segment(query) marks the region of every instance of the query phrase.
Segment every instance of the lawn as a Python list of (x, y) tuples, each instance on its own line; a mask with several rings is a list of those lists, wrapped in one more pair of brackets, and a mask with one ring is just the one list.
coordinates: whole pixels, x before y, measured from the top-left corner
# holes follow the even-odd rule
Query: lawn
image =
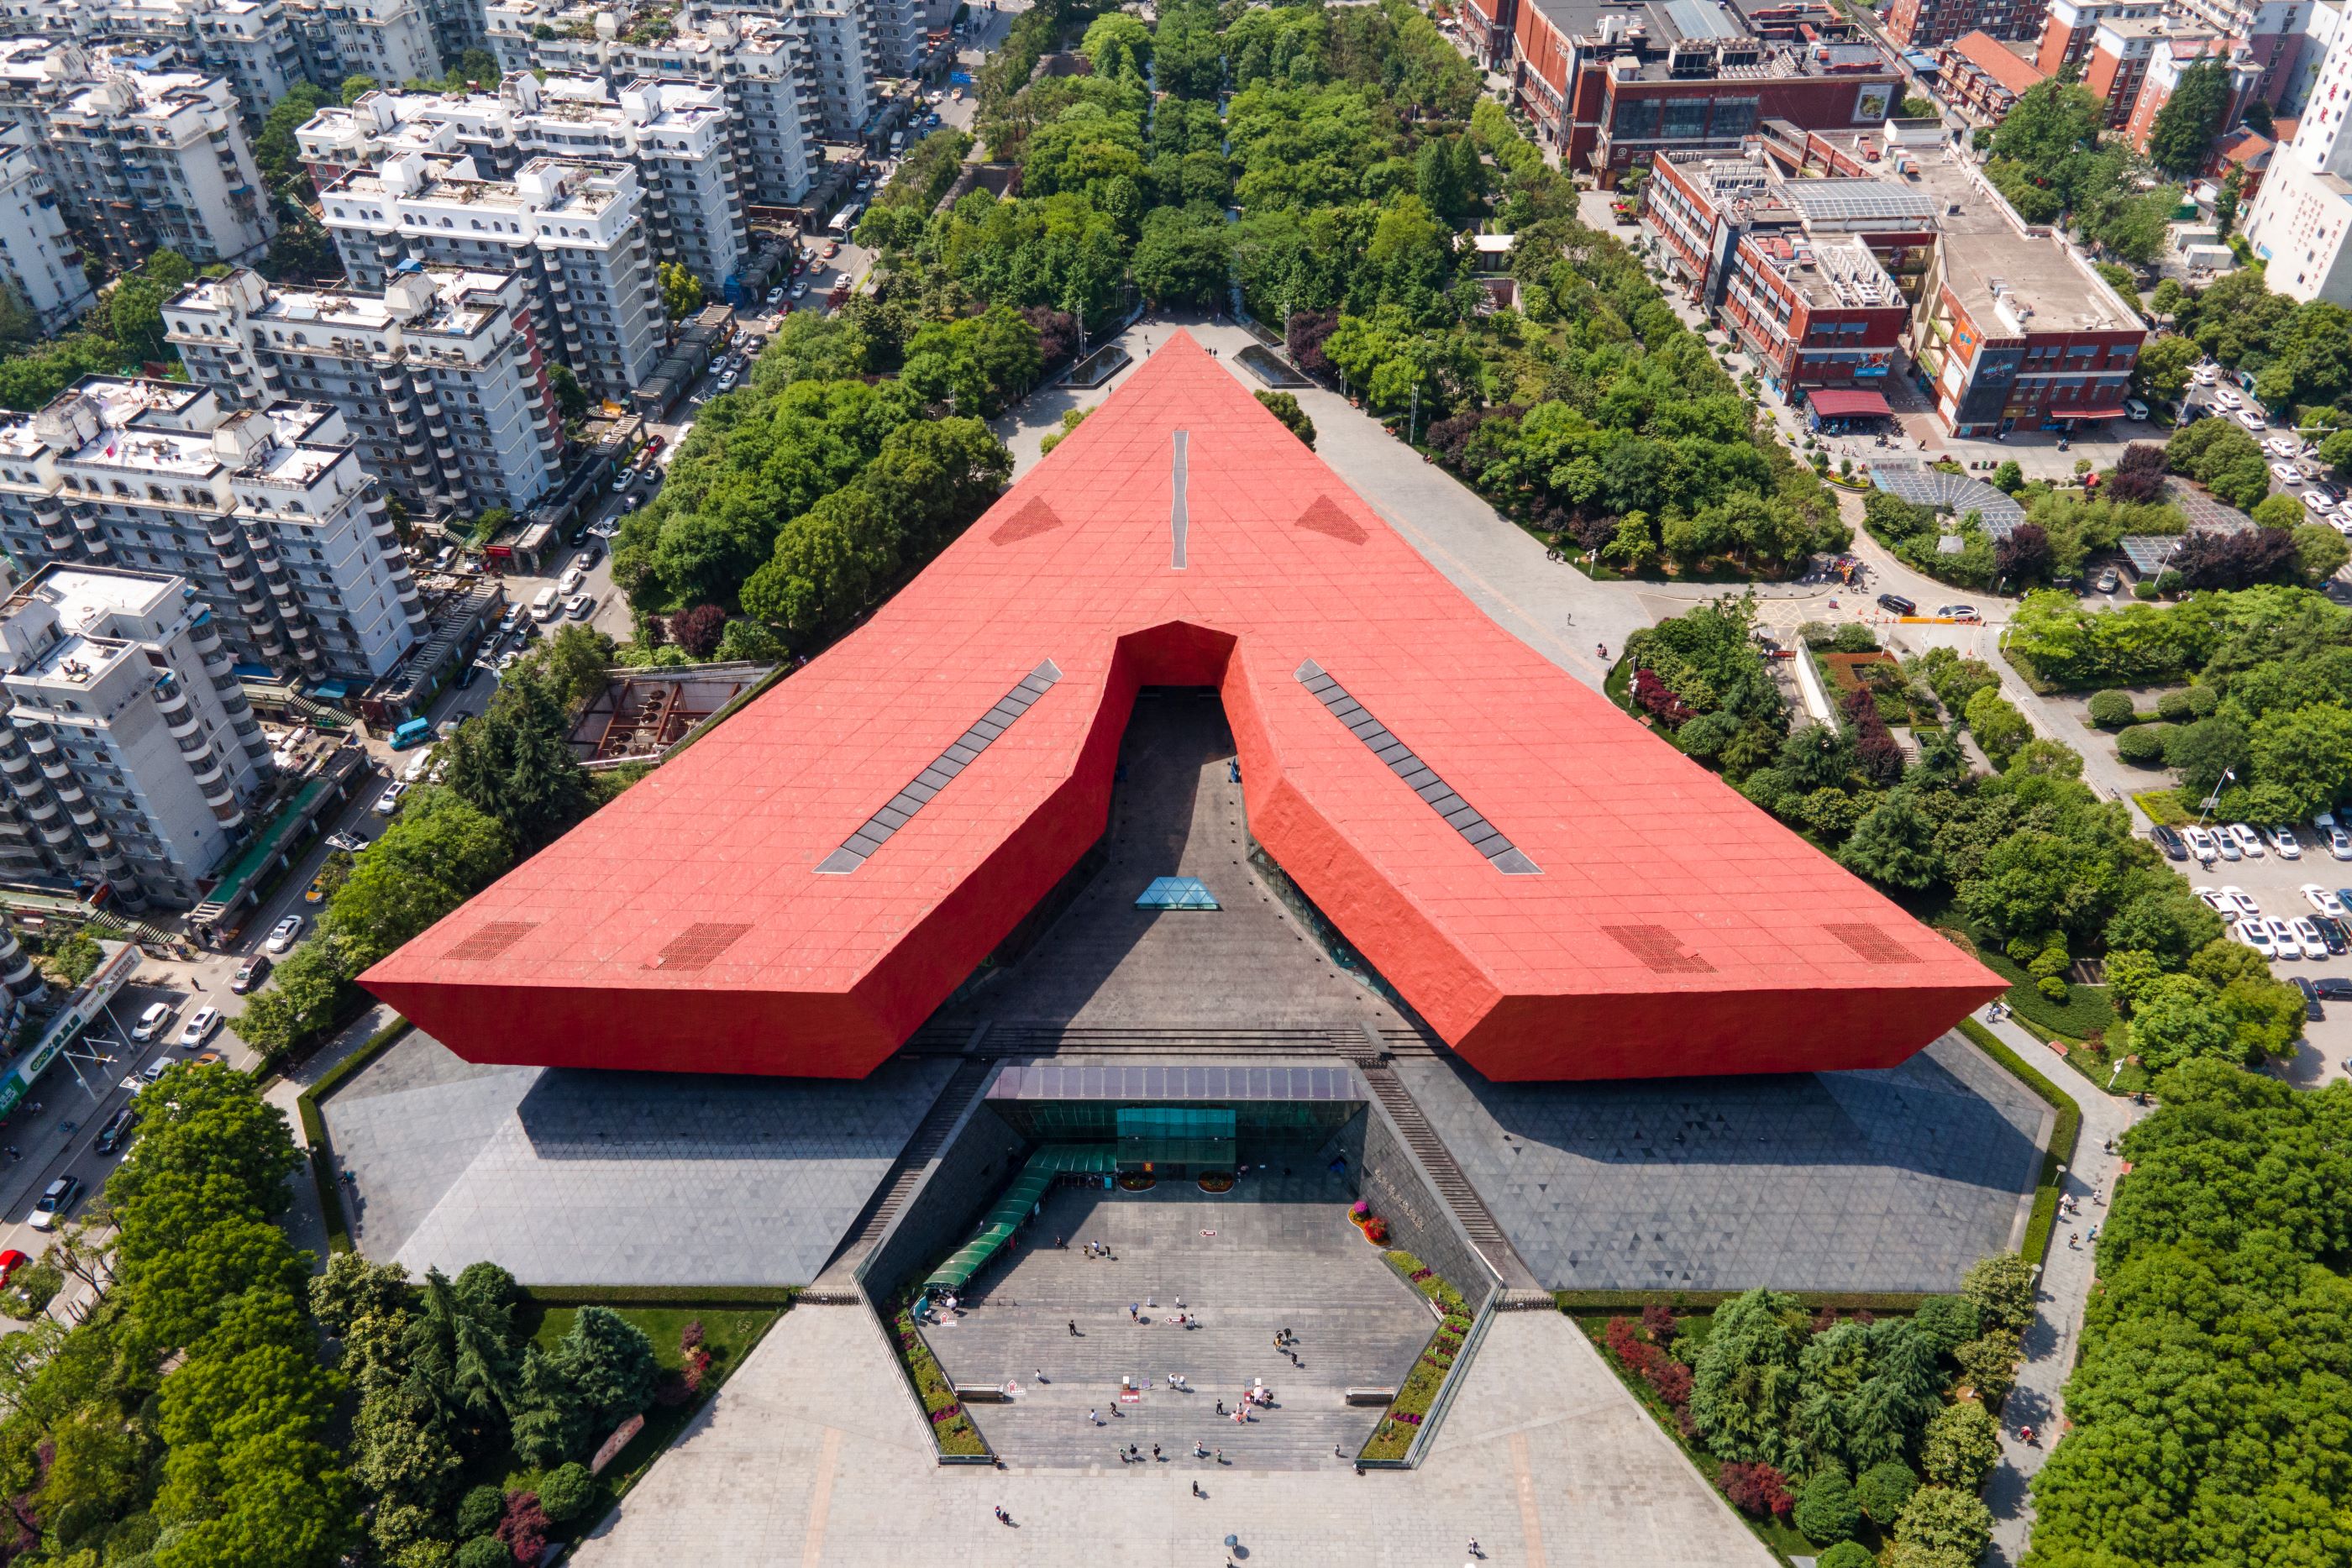
[(2092, 1030), (2111, 1031), (2118, 1020), (2105, 988), (2071, 984), (2068, 1000), (2061, 1004), (2043, 996), (2032, 977), (1996, 948), (1980, 946), (1977, 957), (2011, 984), (2011, 989), (2003, 999), (2013, 1012), (2052, 1032), (2079, 1042)]
[(2175, 789), (2152, 789), (2134, 792), (2133, 799), (2154, 823), (2176, 827), (2185, 826), (2195, 820), (2180, 790)]
[[(614, 1498), (626, 1491), (674, 1439), (720, 1384), (733, 1374), (782, 1312), (777, 1308), (728, 1309), (614, 1306), (617, 1314), (644, 1332), (652, 1343), (660, 1367), (675, 1372), (681, 1364), (680, 1335), (689, 1322), (700, 1322), (711, 1364), (703, 1393), (674, 1406), (654, 1406), (646, 1412), (646, 1425), (601, 1477)], [(527, 1301), (518, 1311), (520, 1323), (530, 1331), (532, 1343), (550, 1349), (570, 1331), (580, 1309), (573, 1307), (541, 1308)], [(510, 1487), (523, 1480), (528, 1473), (519, 1465), (505, 1479)]]

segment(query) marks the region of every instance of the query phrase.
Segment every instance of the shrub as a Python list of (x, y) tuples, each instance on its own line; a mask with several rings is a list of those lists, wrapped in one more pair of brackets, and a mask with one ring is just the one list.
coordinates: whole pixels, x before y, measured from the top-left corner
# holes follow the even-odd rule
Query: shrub
[(1717, 1479), (1719, 1488), (1734, 1506), (1756, 1518), (1786, 1518), (1794, 1505), (1781, 1471), (1768, 1464), (1750, 1462), (1725, 1462), (1719, 1469)]
[(540, 1505), (552, 1522), (562, 1524), (578, 1516), (589, 1504), (593, 1495), (596, 1481), (585, 1466), (576, 1461), (562, 1465), (548, 1474), (541, 1483), (539, 1496)]
[(1890, 1527), (1919, 1486), (1918, 1478), (1900, 1460), (1886, 1460), (1864, 1471), (1855, 1484), (1855, 1499), (1866, 1516), (1883, 1528)]
[(513, 1553), (504, 1542), (493, 1536), (484, 1535), (470, 1539), (458, 1547), (455, 1559), (455, 1568), (506, 1568), (514, 1562)]
[(1974, 1496), (1946, 1487), (1927, 1487), (1915, 1493), (1897, 1517), (1894, 1532), (1899, 1544), (1950, 1556), (1951, 1561), (1966, 1565), (1977, 1563), (1990, 1539), (1992, 1520), (1988, 1507)]
[(2190, 690), (2176, 690), (2164, 693), (2158, 698), (2156, 710), (2158, 718), (2168, 723), (2177, 724), (2189, 721), (2198, 716), (2196, 705)]
[(2087, 704), (2088, 714), (2093, 723), (2104, 728), (2121, 728), (2130, 724), (2136, 716), (2134, 701), (2128, 693), (2114, 689), (2105, 689), (2093, 694)]
[[(1934, 1483), (1973, 1494), (2000, 1458), (1999, 1423), (1983, 1406), (1973, 1401), (1961, 1401), (1944, 1408), (1929, 1420), (1922, 1443), (1921, 1464), (1928, 1479)], [(1799, 1522), (1802, 1528), (1801, 1505)]]
[(1830, 1546), (1815, 1559), (1815, 1568), (1876, 1568), (1876, 1559), (1869, 1550), (1858, 1542), (1843, 1541)]
[(1859, 1527), (1862, 1515), (1852, 1484), (1842, 1469), (1832, 1466), (1817, 1472), (1806, 1481), (1793, 1511), (1792, 1520), (1798, 1530), (1812, 1542), (1824, 1543), (1851, 1538)]
[(725, 610), (714, 604), (702, 604), (670, 616), (667, 624), (668, 636), (689, 656), (698, 660), (708, 659), (718, 648), (727, 620)]
[(2036, 1281), (2037, 1267), (2014, 1253), (1991, 1253), (1972, 1265), (1963, 1277), (1960, 1296), (1977, 1307), (1985, 1325), (2021, 1332), (2034, 1315), (2038, 1295)]
[(505, 1493), (496, 1485), (481, 1485), (467, 1492), (458, 1504), (456, 1516), (457, 1533), (462, 1537), (487, 1535), (493, 1530), (505, 1511)]
[(2116, 737), (2116, 751), (2120, 760), (2135, 766), (2148, 767), (2160, 765), (2164, 759), (2165, 738), (2171, 727), (2157, 724), (2138, 726), (2124, 731)]
[(498, 1524), (495, 1536), (507, 1546), (514, 1561), (530, 1568), (537, 1563), (545, 1548), (551, 1522), (534, 1493), (519, 1491), (507, 1494), (505, 1513)]
[(1833, 648), (1839, 629), (1826, 622), (1811, 621), (1801, 624), (1798, 633), (1808, 648), (1821, 650)]
[(1877, 651), (1879, 645), (1874, 634), (1868, 626), (1859, 622), (1844, 622), (1836, 626), (1832, 635), (1833, 646), (1837, 652), (1857, 653)]

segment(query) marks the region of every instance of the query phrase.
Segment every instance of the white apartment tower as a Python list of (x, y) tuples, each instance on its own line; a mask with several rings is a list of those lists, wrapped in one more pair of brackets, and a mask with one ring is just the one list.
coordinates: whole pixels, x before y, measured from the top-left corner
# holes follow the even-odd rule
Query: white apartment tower
[(469, 157), (479, 172), (508, 179), (532, 155), (632, 163), (635, 167), (657, 261), (685, 265), (715, 297), (742, 266), (750, 246), (747, 206), (722, 92), (715, 87), (683, 81), (635, 80), (614, 94), (603, 78), (515, 73), (507, 78), (497, 95), (369, 92), (351, 106), (323, 108), (295, 132), (300, 157), (321, 192), (345, 174), (408, 151), (442, 158)]
[(132, 46), (132, 51), (147, 56), (175, 48), (180, 62), (226, 79), (247, 120), (257, 125), (291, 86), (303, 78), (303, 54), (282, 0), (107, 0), (71, 6), (70, 37)]
[(434, 19), (419, 0), (288, 0), (289, 16), (303, 49), (310, 76), (331, 91), (350, 76), (365, 76), (383, 85), (396, 87), (411, 80), (438, 78), (446, 71), (435, 37)]
[(259, 191), (259, 177), (230, 90), (221, 78), (187, 72), (113, 71), (68, 93), (47, 116), (46, 144), (50, 172), (59, 193), (87, 216), (89, 232), (116, 267), (132, 267), (160, 246), (173, 248), (199, 266), (217, 261), (236, 264), (258, 256), (276, 230), (275, 220)]
[(413, 510), (474, 516), (499, 506), (520, 509), (545, 493), (557, 481), (563, 442), (562, 417), (544, 372), (534, 331), (530, 286), (515, 273), (402, 263), (381, 293), (275, 288), (249, 270), (194, 282), (163, 310), (170, 336), (194, 380), (243, 408), (264, 408), (289, 397), (331, 403), (340, 410), (364, 467)]
[(189, 581), (237, 663), (265, 666), (279, 676), (367, 683), (383, 674), (425, 633), (427, 618), (383, 497), (363, 469), (337, 410), (323, 403), (281, 402), (264, 411), (232, 411), (214, 391), (176, 382), (93, 376), (37, 413), (0, 428), (0, 542), (19, 560), (63, 561), (173, 574)]
[(0, 267), (7, 284), (48, 330), (55, 330), (89, 308), (96, 298), (80, 265), (81, 252), (68, 232), (53, 183), (33, 158), (29, 133), (22, 126), (0, 126)]
[(2338, 26), (2319, 68), (2294, 136), (2277, 153), (2243, 225), (2246, 240), (2265, 264), (2265, 281), (2272, 290), (2305, 301), (2318, 299), (2352, 307), (2352, 26)]
[(192, 905), (199, 884), (236, 848), (248, 810), (270, 787), (269, 753), (204, 601), (184, 580), (166, 572), (51, 562), (0, 604), (0, 697), (7, 722), (0, 725), (0, 840), (40, 858), (51, 873), (103, 885), (126, 906)]
[(541, 345), (553, 345), (583, 385), (618, 402), (654, 373), (664, 346), (666, 320), (637, 172), (630, 164), (531, 158), (509, 180), (483, 179), (470, 158), (438, 159), (408, 151), (340, 180), (320, 195), (323, 218), (355, 289), (380, 290), (404, 259), (515, 272), (531, 279), (537, 295), (535, 330)]
[(835, 124), (815, 77), (806, 14), (794, 8), (772, 13), (732, 13), (695, 22), (686, 16), (658, 23), (631, 23), (627, 13), (551, 0), (487, 0), (485, 14), (491, 48), (508, 73), (534, 70), (626, 80), (691, 81), (723, 92), (735, 162), (752, 200), (770, 204), (797, 204), (807, 193), (821, 133), (854, 134), (871, 112), (873, 70), (869, 57), (843, 60), (845, 111), (859, 114), (855, 125)]

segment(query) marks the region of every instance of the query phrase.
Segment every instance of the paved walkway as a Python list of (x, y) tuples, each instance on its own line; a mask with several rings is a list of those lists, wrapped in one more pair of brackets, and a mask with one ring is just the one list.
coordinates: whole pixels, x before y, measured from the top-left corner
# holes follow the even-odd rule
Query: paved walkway
[[(2074, 1097), (2084, 1116), (2074, 1162), (2063, 1177), (2062, 1191), (2078, 1202), (2079, 1213), (2061, 1216), (2042, 1280), (2037, 1316), (2024, 1336), (2025, 1360), (2003, 1412), (2002, 1462), (1988, 1480), (1984, 1496), (1995, 1517), (1993, 1539), (1986, 1561), (1999, 1568), (2009, 1568), (2020, 1559), (2029, 1541), (2034, 1514), (2027, 1487), (2063, 1428), (2062, 1391), (2074, 1366), (2087, 1298), (2095, 1278), (2095, 1249), (2087, 1239), (2071, 1247), (2067, 1238), (2102, 1222), (2123, 1162), (2105, 1149), (2146, 1112), (2127, 1100), (2112, 1097), (2015, 1022), (2005, 1019), (1987, 1026), (2031, 1065)], [(2036, 1445), (2028, 1447), (2018, 1436), (2025, 1425), (2035, 1428)]]
[[(1206, 1568), (1234, 1561), (1248, 1568), (1452, 1568), (1474, 1535), (1496, 1568), (1769, 1568), (1773, 1560), (1620, 1384), (1570, 1319), (1547, 1312), (1498, 1316), (1425, 1465), (1414, 1472), (1359, 1474), (1336, 1461), (1324, 1470), (1256, 1469), (1182, 1457), (1160, 1464), (1064, 1469), (940, 1468), (877, 1321), (862, 1308), (803, 1306), (788, 1314), (685, 1435), (573, 1556), (582, 1568), (671, 1568), (681, 1563), (812, 1567), (953, 1561), (963, 1568)], [(1248, 1555), (1224, 1551), (1230, 1534)]]

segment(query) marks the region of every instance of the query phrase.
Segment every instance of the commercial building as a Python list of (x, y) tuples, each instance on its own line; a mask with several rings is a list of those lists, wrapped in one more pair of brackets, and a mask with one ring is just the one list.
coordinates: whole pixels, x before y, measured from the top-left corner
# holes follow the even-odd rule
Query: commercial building
[(508, 180), (484, 178), (470, 158), (436, 158), (404, 151), (334, 183), (320, 196), (323, 219), (345, 266), (351, 287), (379, 291), (404, 260), (513, 272), (531, 280), (537, 336), (592, 390), (621, 402), (650, 374), (660, 358), (666, 321), (641, 189), (634, 165), (530, 158)]
[(10, 286), (47, 330), (54, 330), (88, 310), (96, 296), (82, 268), (80, 248), (68, 234), (55, 186), (32, 154), (29, 132), (21, 126), (0, 126), (0, 265)]
[(1900, 267), (1916, 290), (1935, 241), (1935, 205), (1927, 195), (1870, 178), (1783, 179), (1758, 147), (1740, 158), (1675, 152), (1658, 159), (1644, 194), (1643, 225), (1692, 302), (1724, 322), (1757, 361), (1769, 391), (1788, 402), (1826, 389), (1859, 389), (1880, 393), (1901, 368), (1904, 339), (1914, 307), (1888, 268)]
[[(645, 78), (697, 82), (723, 92), (735, 162), (757, 202), (782, 205), (797, 203), (808, 193), (822, 136), (854, 137), (878, 102), (868, 29), (861, 20), (854, 30), (856, 44), (825, 16), (863, 17), (857, 0), (841, 0), (845, 10), (797, 10), (726, 13), (692, 22), (683, 16), (630, 22), (631, 13), (565, 0), (489, 0), (485, 11), (489, 45), (507, 73), (536, 69), (623, 81)], [(820, 74), (812, 33), (832, 39)]]
[(1732, 12), (1686, 0), (1656, 0), (1624, 10), (1604, 10), (1592, 0), (1524, 0), (1517, 11), (1515, 91), (1518, 102), (1567, 166), (1591, 169), (1607, 183), (1628, 168), (1667, 152), (1736, 151), (1766, 120), (1780, 120), (1802, 129), (1835, 129), (1884, 121), (1899, 100), (1900, 77), (1873, 44), (1822, 41), (1799, 47), (1753, 37)]
[[(1262, 855), (1394, 996), (1487, 1080), (1599, 1079), (1893, 1066), (2005, 984), (1485, 615), (1182, 333), (860, 628), (663, 765), (657, 789), (629, 792), (362, 977), (367, 988), (468, 1061), (858, 1078), (887, 1060), (1082, 863), (1107, 830), (1122, 735), (1145, 687), (1214, 692), (1238, 751), (1234, 856)], [(1098, 895), (1130, 904), (1162, 865), (1107, 871)], [(1238, 920), (1189, 910), (1167, 920)]]
[(720, 89), (694, 82), (638, 80), (614, 90), (602, 78), (537, 76), (525, 70), (509, 75), (495, 94), (370, 92), (350, 106), (325, 107), (295, 132), (299, 152), (321, 193), (346, 174), (404, 152), (472, 159), (478, 172), (508, 179), (532, 155), (629, 162), (636, 169), (657, 261), (686, 266), (715, 297), (740, 276), (750, 250), (747, 200)]
[(35, 129), (53, 183), (112, 267), (133, 267), (157, 248), (169, 246), (196, 264), (239, 264), (258, 256), (277, 230), (232, 94), (223, 79), (185, 71), (113, 70), (68, 91)]
[(194, 282), (163, 309), (168, 332), (193, 380), (241, 408), (263, 409), (291, 397), (337, 407), (365, 469), (416, 515), (451, 512), (470, 517), (499, 506), (520, 511), (557, 483), (564, 444), (562, 420), (535, 338), (530, 287), (512, 272), (402, 264), (380, 293), (275, 288), (249, 270)]
[(165, 572), (52, 562), (0, 603), (0, 693), (5, 693), (6, 724), (0, 726), (0, 835), (21, 857), (38, 856), (50, 875), (85, 882), (134, 910), (156, 904), (186, 908), (197, 899), (198, 884), (236, 847), (249, 808), (272, 787), (270, 755), (204, 601), (185, 579)]
[(2304, 301), (2322, 299), (2352, 307), (2352, 27), (2339, 27), (2326, 55), (2294, 136), (2274, 152), (2269, 170), (2244, 224), (2244, 237), (2265, 264), (2265, 282), (2271, 289)]
[(363, 470), (337, 411), (322, 403), (287, 402), (259, 412), (232, 410), (215, 391), (177, 382), (93, 376), (34, 414), (0, 427), (0, 541), (16, 559), (167, 572), (184, 580), (212, 613), (210, 623), (237, 663), (312, 681), (368, 682), (391, 668), (423, 632), (425, 616), (383, 497)]
[(1939, 47), (1936, 53), (1938, 89), (1948, 104), (1976, 126), (1992, 126), (2004, 119), (2023, 93), (2050, 75), (2026, 57), (2026, 47), (2008, 44), (1979, 30)]

